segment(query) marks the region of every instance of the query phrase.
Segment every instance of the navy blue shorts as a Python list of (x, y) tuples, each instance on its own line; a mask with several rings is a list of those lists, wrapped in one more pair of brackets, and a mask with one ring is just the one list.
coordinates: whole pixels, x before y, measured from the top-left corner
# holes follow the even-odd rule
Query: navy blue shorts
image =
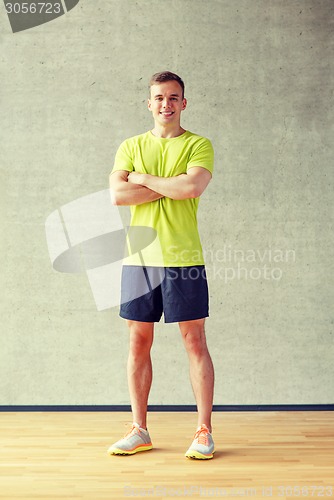
[(159, 322), (163, 313), (165, 322), (168, 323), (194, 320), (209, 317), (209, 299), (205, 265), (186, 267), (161, 267), (123, 266), (122, 275), (120, 316), (125, 319), (144, 322)]

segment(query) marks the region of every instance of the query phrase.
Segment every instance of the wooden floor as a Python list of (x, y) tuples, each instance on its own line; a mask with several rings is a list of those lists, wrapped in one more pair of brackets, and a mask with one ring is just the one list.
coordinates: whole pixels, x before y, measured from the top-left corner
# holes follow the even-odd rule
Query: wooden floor
[(106, 452), (109, 445), (123, 436), (131, 422), (130, 413), (82, 412), (26, 413), (0, 413), (0, 499), (11, 499), (84, 499), (88, 500), (134, 498), (266, 498), (334, 498), (334, 412), (265, 412), (213, 413), (213, 420), (216, 451), (214, 460), (202, 461), (187, 460), (183, 455), (191, 441), (196, 425), (196, 413), (183, 413), (157, 412), (149, 414), (149, 429), (154, 446), (153, 450), (128, 457), (108, 456)]

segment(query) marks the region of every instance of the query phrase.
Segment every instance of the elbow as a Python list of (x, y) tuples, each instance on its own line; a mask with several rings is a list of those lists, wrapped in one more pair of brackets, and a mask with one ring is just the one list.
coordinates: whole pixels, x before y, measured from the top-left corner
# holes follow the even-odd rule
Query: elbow
[(114, 206), (119, 206), (123, 203), (121, 203), (121, 199), (119, 195), (116, 190), (110, 188), (110, 194), (111, 204)]
[(196, 185), (192, 185), (189, 191), (189, 198), (197, 198), (202, 195), (202, 190)]

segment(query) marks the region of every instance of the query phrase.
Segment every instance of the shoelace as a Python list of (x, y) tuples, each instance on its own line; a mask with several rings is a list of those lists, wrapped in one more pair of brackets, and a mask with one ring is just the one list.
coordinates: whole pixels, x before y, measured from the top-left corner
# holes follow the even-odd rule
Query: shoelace
[(209, 432), (208, 431), (205, 427), (201, 427), (195, 434), (194, 439), (197, 439), (199, 444), (208, 445), (208, 436)]
[(130, 437), (132, 435), (137, 434), (141, 434), (141, 432), (139, 428), (138, 428), (134, 425), (132, 425), (130, 430), (128, 430), (124, 436), (124, 438), (126, 437)]

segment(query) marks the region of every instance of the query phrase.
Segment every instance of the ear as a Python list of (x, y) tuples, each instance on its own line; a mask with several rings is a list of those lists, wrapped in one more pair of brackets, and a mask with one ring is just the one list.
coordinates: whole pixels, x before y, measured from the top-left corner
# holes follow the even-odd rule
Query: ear
[(187, 100), (184, 98), (182, 102), (182, 110), (184, 110), (186, 108), (187, 104)]
[(151, 112), (151, 101), (149, 98), (147, 102), (148, 108)]

